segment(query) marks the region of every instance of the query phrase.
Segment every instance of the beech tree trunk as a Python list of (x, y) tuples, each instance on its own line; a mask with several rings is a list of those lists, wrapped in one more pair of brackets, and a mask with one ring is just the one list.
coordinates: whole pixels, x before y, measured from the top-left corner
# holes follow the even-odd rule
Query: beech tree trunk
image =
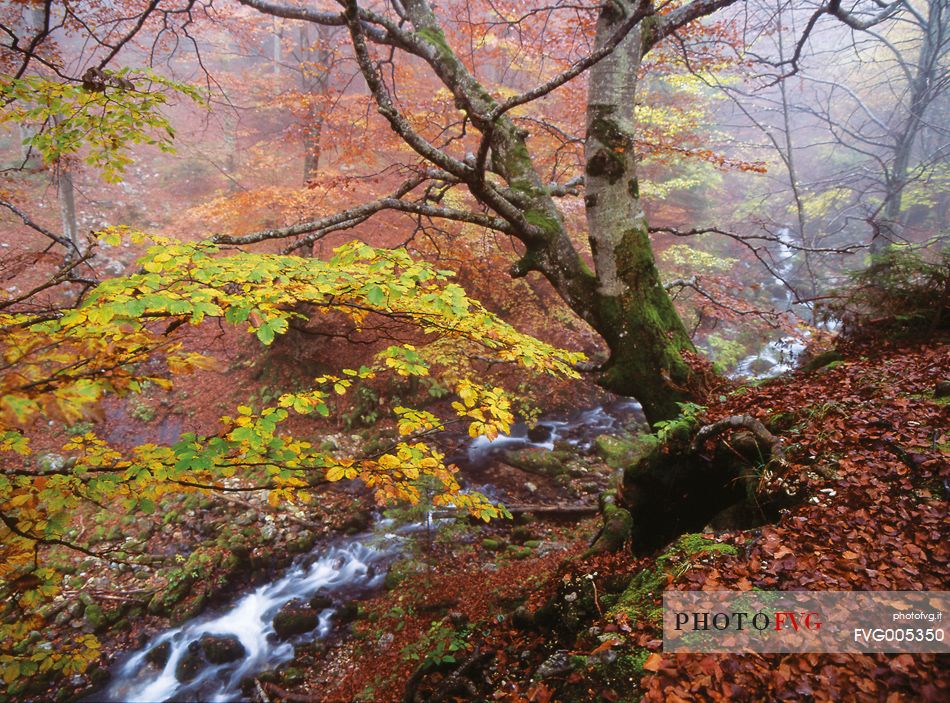
[[(645, 45), (642, 28), (638, 25), (615, 50), (590, 70), (585, 151), (585, 200), (589, 239), (597, 278), (597, 327), (612, 352), (602, 380), (607, 389), (635, 396), (642, 403), (651, 422), (678, 414), (676, 403), (695, 399), (701, 392), (681, 354), (696, 350), (662, 282), (656, 267), (640, 196), (635, 145), (638, 72)], [(598, 21), (594, 50), (604, 45), (635, 8), (632, 2), (605, 3)]]

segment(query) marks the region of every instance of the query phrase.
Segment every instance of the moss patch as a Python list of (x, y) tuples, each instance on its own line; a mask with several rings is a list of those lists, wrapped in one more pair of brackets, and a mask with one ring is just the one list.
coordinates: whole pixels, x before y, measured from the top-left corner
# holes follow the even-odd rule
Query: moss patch
[(524, 449), (506, 451), (504, 455), (506, 463), (530, 473), (554, 478), (558, 476), (565, 475), (568, 471), (568, 463), (576, 457), (572, 452), (561, 450), (549, 451), (537, 448), (526, 448)]
[(658, 627), (662, 627), (662, 610), (657, 602), (665, 587), (681, 575), (703, 554), (723, 554), (738, 555), (738, 550), (732, 545), (713, 541), (700, 534), (685, 534), (676, 540), (667, 551), (657, 557), (653, 568), (646, 569), (635, 575), (621, 595), (616, 605), (609, 610), (608, 617), (624, 614), (630, 620), (635, 621), (645, 618), (650, 619)]
[(634, 463), (654, 450), (658, 443), (657, 437), (650, 434), (643, 434), (632, 437), (628, 436), (600, 435), (595, 440), (595, 451), (611, 468), (622, 468)]

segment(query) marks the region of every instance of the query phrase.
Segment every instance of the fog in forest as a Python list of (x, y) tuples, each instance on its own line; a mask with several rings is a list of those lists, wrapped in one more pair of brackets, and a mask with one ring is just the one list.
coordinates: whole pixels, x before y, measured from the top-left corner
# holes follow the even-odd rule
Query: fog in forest
[(0, 527), (0, 668), (8, 700), (470, 701), (946, 700), (950, 681), (936, 662), (943, 639), (874, 648), (757, 650), (792, 653), (744, 658), (721, 647), (674, 655), (660, 602), (669, 591), (918, 591), (946, 609), (950, 283), (950, 0), (338, 0), (10, 0), (0, 3)]

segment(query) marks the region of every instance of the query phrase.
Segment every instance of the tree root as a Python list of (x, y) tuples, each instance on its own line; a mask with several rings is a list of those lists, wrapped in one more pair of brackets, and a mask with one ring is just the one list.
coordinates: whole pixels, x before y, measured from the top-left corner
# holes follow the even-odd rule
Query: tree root
[(691, 445), (691, 449), (694, 453), (702, 455), (702, 451), (707, 441), (733, 429), (744, 429), (750, 432), (755, 438), (768, 447), (772, 459), (782, 465), (786, 464), (784, 448), (782, 441), (776, 437), (756, 418), (746, 415), (728, 417), (703, 427), (696, 433)]
[(601, 494), (600, 499), (600, 509), (603, 519), (603, 525), (584, 554), (583, 559), (595, 555), (619, 551), (627, 541), (633, 529), (633, 518), (630, 512), (617, 504), (617, 497), (615, 491), (608, 491)]

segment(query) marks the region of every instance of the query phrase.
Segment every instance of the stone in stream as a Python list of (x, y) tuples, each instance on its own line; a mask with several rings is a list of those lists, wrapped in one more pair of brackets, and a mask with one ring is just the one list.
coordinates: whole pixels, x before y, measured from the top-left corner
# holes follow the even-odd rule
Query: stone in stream
[(199, 640), (199, 644), (204, 655), (208, 662), (215, 664), (221, 664), (233, 662), (245, 656), (247, 652), (243, 644), (234, 636), (203, 635)]
[(183, 683), (188, 683), (197, 677), (204, 665), (204, 661), (201, 655), (201, 648), (198, 641), (191, 641), (175, 667), (175, 675), (178, 680)]
[(158, 669), (163, 669), (167, 663), (170, 653), (170, 642), (166, 640), (160, 644), (152, 648), (145, 654), (144, 659), (148, 664)]
[(351, 602), (341, 605), (341, 606), (334, 615), (335, 622), (340, 625), (345, 625), (357, 619), (359, 615), (359, 607), (356, 603)]
[[(199, 640), (190, 642), (186, 650), (178, 661), (175, 670), (175, 676), (181, 683), (187, 683), (195, 679), (207, 663), (214, 664), (223, 664), (235, 661), (246, 655), (246, 650), (242, 643), (234, 636), (203, 635)], [(165, 651), (163, 657), (167, 662), (168, 654), (167, 647), (169, 643), (165, 642), (148, 653), (157, 652), (164, 647)], [(160, 660), (158, 654), (155, 659)], [(163, 661), (160, 666), (165, 666)]]
[(284, 605), (274, 618), (273, 623), (276, 635), (281, 639), (285, 639), (311, 631), (316, 627), (319, 613), (313, 608), (305, 605), (299, 600), (294, 600)]
[(312, 596), (309, 603), (310, 608), (319, 611), (332, 607), (333, 603), (333, 599), (322, 589), (320, 589)]
[(539, 424), (534, 427), (530, 428), (527, 433), (528, 438), (531, 442), (538, 443), (546, 442), (551, 438), (553, 431), (551, 427), (545, 425)]

